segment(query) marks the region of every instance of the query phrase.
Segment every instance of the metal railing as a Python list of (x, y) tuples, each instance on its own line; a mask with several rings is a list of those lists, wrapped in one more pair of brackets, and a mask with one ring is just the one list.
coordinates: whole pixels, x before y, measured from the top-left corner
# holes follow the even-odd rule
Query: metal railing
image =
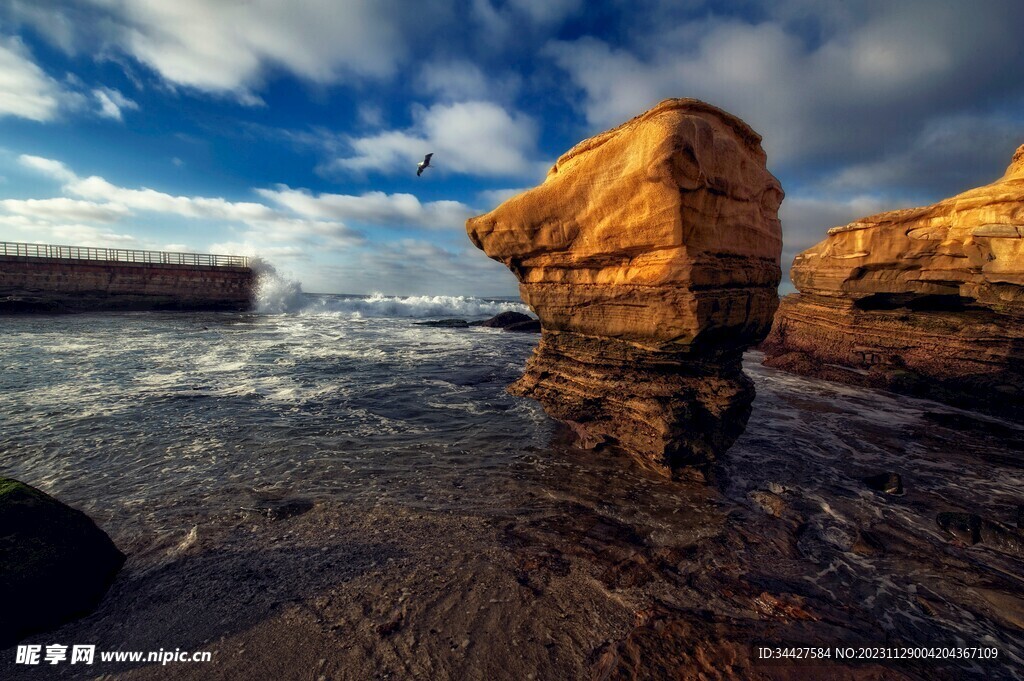
[(7, 256), (71, 259), (148, 264), (168, 264), (198, 266), (219, 266), (248, 267), (248, 258), (243, 256), (137, 250), (8, 242), (0, 242), (0, 255)]

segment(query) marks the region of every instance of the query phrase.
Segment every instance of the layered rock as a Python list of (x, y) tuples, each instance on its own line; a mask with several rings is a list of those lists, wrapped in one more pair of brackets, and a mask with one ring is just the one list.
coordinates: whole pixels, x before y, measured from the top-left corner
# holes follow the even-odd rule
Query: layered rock
[(573, 426), (585, 446), (612, 442), (661, 469), (709, 461), (736, 439), (745, 426), (755, 390), (739, 366), (743, 351), (767, 335), (777, 303), (781, 233), (777, 213), (783, 194), (779, 183), (767, 170), (759, 136), (739, 118), (692, 98), (669, 100), (618, 127), (582, 142), (559, 158), (542, 184), (507, 201), (492, 212), (469, 220), (466, 227), (474, 244), (509, 267), (520, 281), (521, 296), (540, 318), (543, 336), (522, 377), (509, 392), (538, 399), (550, 415)]
[(1004, 175), (996, 181), (926, 207), (883, 213), (830, 229), (825, 240), (795, 257), (791, 277), (799, 292), (783, 299), (770, 338), (764, 344), (765, 364), (802, 373), (941, 399), (962, 406), (1024, 420), (1024, 149), (1022, 145)]

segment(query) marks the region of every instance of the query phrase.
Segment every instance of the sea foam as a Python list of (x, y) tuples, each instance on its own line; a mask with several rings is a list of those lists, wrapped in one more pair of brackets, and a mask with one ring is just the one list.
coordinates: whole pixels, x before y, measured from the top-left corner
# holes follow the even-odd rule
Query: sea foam
[(257, 260), (253, 266), (257, 276), (256, 311), (265, 314), (335, 314), (355, 318), (364, 317), (408, 317), (419, 318), (442, 317), (474, 317), (492, 315), (507, 311), (530, 313), (529, 307), (518, 301), (486, 299), (469, 296), (424, 295), (420, 296), (389, 296), (379, 292), (366, 296), (343, 296), (305, 293), (300, 282), (284, 277), (271, 265), (265, 261)]

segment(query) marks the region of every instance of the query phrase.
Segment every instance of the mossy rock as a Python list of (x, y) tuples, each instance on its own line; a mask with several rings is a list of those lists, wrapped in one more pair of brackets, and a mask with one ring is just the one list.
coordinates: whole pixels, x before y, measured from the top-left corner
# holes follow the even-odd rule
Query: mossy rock
[(13, 479), (0, 477), (0, 604), (0, 648), (8, 647), (30, 634), (48, 630), (89, 613), (97, 606), (125, 561), (125, 557), (102, 530), (85, 514), (69, 507), (37, 489)]

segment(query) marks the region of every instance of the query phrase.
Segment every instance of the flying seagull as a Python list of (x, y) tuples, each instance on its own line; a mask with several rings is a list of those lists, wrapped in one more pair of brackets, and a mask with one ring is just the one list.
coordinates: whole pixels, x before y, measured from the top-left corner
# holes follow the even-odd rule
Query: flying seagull
[(433, 153), (427, 153), (424, 158), (421, 162), (417, 164), (417, 176), (421, 176), (423, 171), (430, 166), (431, 156), (432, 158)]

